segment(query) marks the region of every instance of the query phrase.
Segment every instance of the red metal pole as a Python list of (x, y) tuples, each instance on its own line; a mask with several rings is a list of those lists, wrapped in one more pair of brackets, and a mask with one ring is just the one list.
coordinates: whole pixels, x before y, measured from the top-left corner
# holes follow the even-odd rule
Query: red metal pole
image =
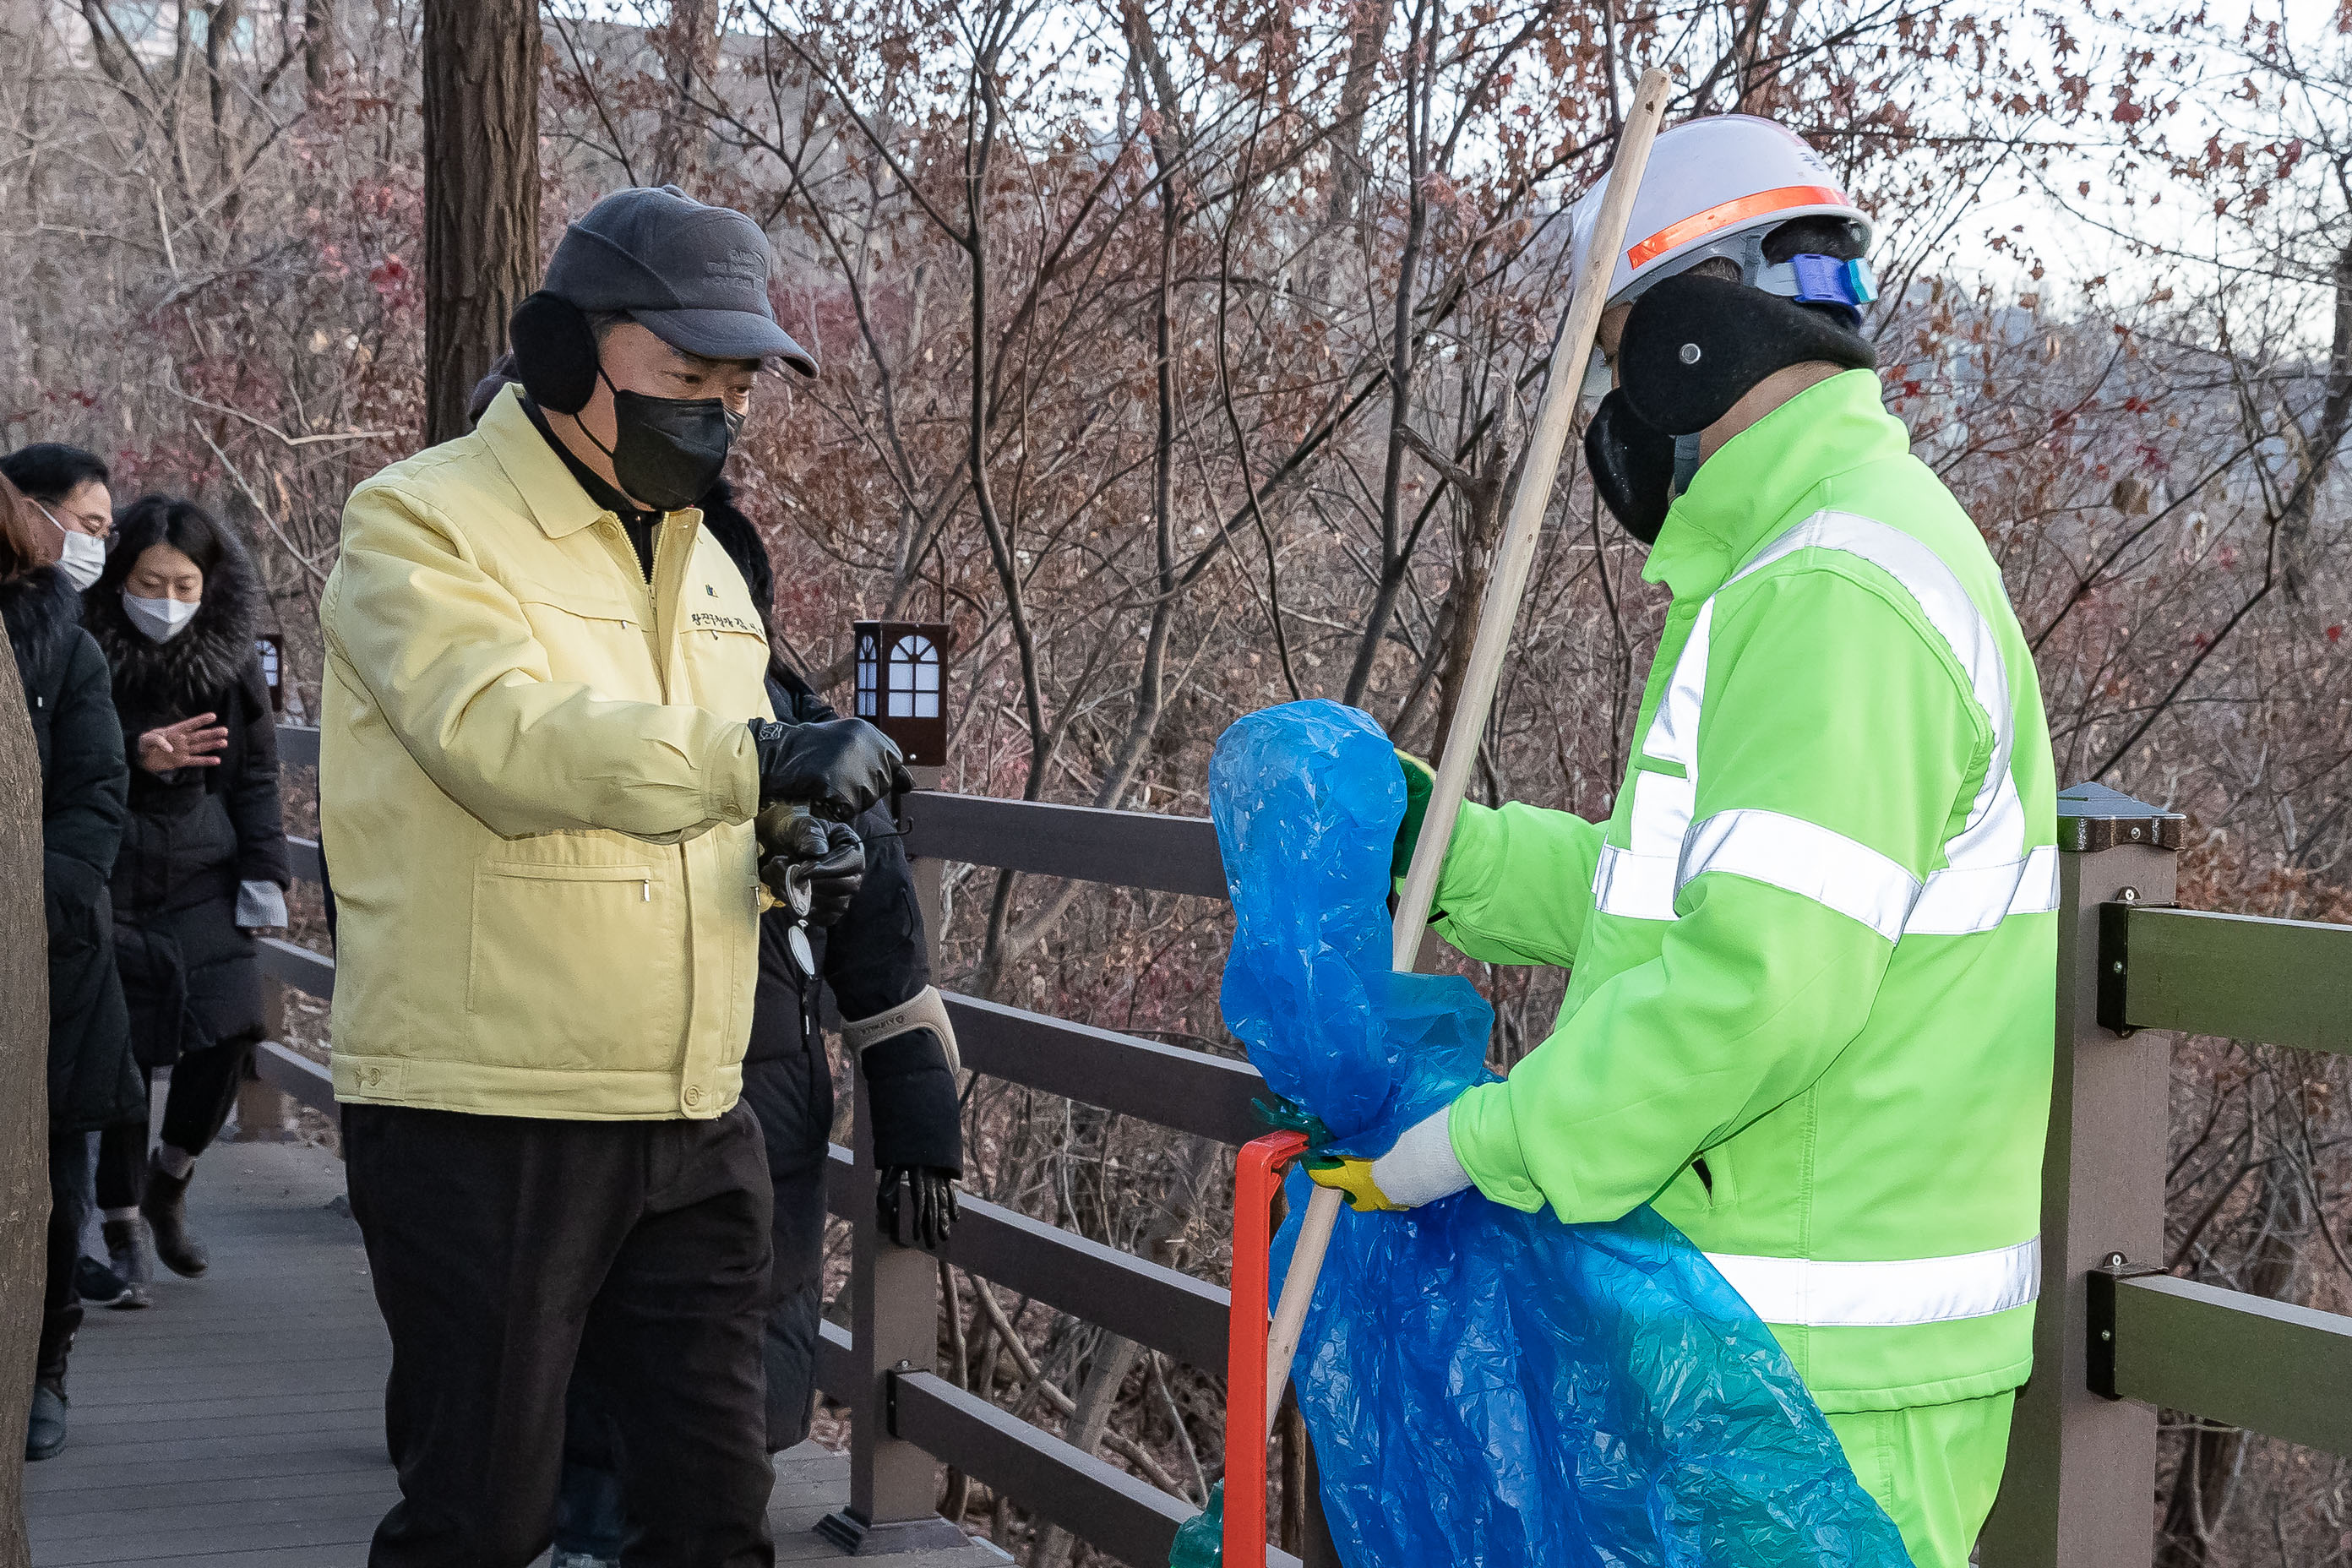
[(1267, 1345), (1270, 1284), (1271, 1205), (1285, 1168), (1308, 1147), (1303, 1134), (1286, 1131), (1257, 1139), (1242, 1148), (1237, 1163), (1231, 1288), (1222, 1568), (1264, 1568), (1266, 1561)]

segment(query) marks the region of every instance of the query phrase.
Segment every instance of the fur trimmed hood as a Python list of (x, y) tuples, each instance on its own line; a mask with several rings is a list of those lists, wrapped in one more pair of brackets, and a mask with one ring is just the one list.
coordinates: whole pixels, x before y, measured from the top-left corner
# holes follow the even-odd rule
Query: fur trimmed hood
[(117, 704), (126, 711), (170, 712), (184, 716), (215, 704), (218, 694), (238, 680), (246, 666), (256, 658), (255, 637), (259, 587), (247, 557), (232, 544), (214, 571), (207, 574), (197, 614), (176, 637), (158, 644), (131, 622), (118, 587), (97, 586), (84, 595), (83, 622), (100, 646), (111, 670)]
[(59, 568), (50, 564), (0, 584), (0, 620), (5, 620), (8, 640), (18, 668), (20, 679), (30, 688), (36, 671), (47, 670), (62, 656), (80, 625), (80, 598)]

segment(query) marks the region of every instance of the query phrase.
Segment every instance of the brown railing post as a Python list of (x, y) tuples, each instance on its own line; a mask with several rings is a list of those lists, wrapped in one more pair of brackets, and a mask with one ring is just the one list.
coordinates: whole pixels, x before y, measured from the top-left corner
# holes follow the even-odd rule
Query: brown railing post
[[(257, 1067), (249, 1062), (236, 1099), (237, 1142), (276, 1142), (285, 1140), (291, 1110), (288, 1097), (259, 1077)], [(265, 973), (260, 981), (265, 1039), (282, 1042), (285, 1037), (285, 989), (282, 980)]]
[(2050, 1133), (2043, 1166), (2042, 1279), (2032, 1379), (2019, 1394), (2002, 1491), (1980, 1542), (1982, 1568), (2148, 1568), (2153, 1552), (2157, 1415), (2149, 1407), (2104, 1399), (2087, 1387), (2086, 1274), (2118, 1254), (2134, 1263), (2162, 1263), (2170, 1037), (2149, 1032), (2122, 1037), (2097, 1023), (2100, 905), (2111, 901), (2172, 902), (2180, 818), (2095, 784), (2064, 791), (2059, 804), (2062, 881), (2054, 1072)]
[[(892, 1436), (889, 1404), (892, 1375), (901, 1372), (934, 1372), (939, 1332), (938, 1264), (929, 1255), (880, 1232), (872, 1199), (877, 1188), (866, 1082), (852, 1063), (856, 1201), (847, 1219), (852, 1230), (850, 1329), (859, 1381), (852, 1399), (851, 1495), (848, 1508), (821, 1520), (817, 1531), (845, 1551), (871, 1552), (964, 1545), (968, 1538), (935, 1511), (940, 1489), (940, 1464), (918, 1446)], [(938, 958), (941, 864), (932, 859), (913, 861), (914, 879), (934, 968)], [(937, 787), (938, 768), (912, 768), (919, 788)]]

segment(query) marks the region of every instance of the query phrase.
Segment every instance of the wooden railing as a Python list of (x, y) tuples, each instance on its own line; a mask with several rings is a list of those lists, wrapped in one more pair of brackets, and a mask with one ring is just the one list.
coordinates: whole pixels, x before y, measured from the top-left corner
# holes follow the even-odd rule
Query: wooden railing
[[(1980, 1547), (1983, 1568), (2147, 1568), (2153, 1557), (2158, 1409), (2167, 1409), (2352, 1456), (2352, 1320), (2173, 1278), (2162, 1271), (2171, 1033), (2211, 1034), (2301, 1048), (2352, 1052), (2352, 928), (2211, 914), (2172, 908), (2181, 818), (2093, 784), (2061, 796), (2062, 896), (2053, 1098), (2044, 1173), (2043, 1268), (2033, 1376), (2020, 1394), (2003, 1490)], [(832, 1151), (830, 1204), (852, 1226), (852, 1326), (825, 1328), (819, 1383), (854, 1410), (852, 1504), (827, 1524), (840, 1544), (955, 1539), (934, 1511), (941, 1465), (950, 1465), (1124, 1562), (1158, 1568), (1192, 1507), (939, 1376), (939, 1272), (934, 1257), (876, 1229), (864, 1085), (859, 1084), (856, 1148)], [(995, 1004), (950, 996), (966, 1068), (1236, 1146), (1262, 1131), (1250, 1108), (1264, 1086), (1245, 1065)], [(1223, 875), (1207, 821), (925, 793), (910, 798), (908, 844), (933, 931), (942, 868), (949, 861), (1222, 899)], [(1228, 1300), (1224, 1289), (976, 1198), (941, 1254), (947, 1262), (1213, 1373), (1223, 1370)], [(264, 1048), (263, 1077), (305, 1104), (331, 1106), (325, 1070), (281, 1047)], [(316, 995), (331, 991), (332, 963), (289, 943), (271, 942), (266, 962), (278, 979)], [(288, 731), (287, 761), (314, 760), (316, 741)], [(1307, 1560), (1334, 1561), (1316, 1518)]]
[[(850, 1326), (823, 1324), (817, 1383), (852, 1411), (851, 1500), (818, 1528), (847, 1551), (960, 1543), (961, 1532), (937, 1514), (941, 1465), (950, 1466), (1108, 1553), (1142, 1568), (1161, 1568), (1193, 1503), (1153, 1486), (938, 1375), (939, 1260), (1213, 1375), (1226, 1368), (1228, 1290), (978, 1197), (962, 1197), (960, 1220), (938, 1255), (877, 1231), (865, 1083), (856, 1076), (853, 1147), (832, 1146), (827, 1182), (829, 1209), (851, 1227)], [(1266, 1132), (1252, 1104), (1269, 1091), (1247, 1064), (951, 993), (946, 995), (965, 1069), (1234, 1147)], [(925, 793), (906, 802), (908, 845), (929, 931), (939, 931), (944, 867), (962, 862), (1223, 900), (1224, 875), (1208, 821)], [(259, 1077), (305, 1105), (332, 1110), (331, 1080), (323, 1067), (271, 1041), (258, 1054)], [(265, 941), (264, 970), (277, 981), (316, 997), (332, 994), (332, 960), (287, 942)], [(296, 766), (316, 763), (316, 731), (280, 730), (282, 760)], [(1306, 1563), (1334, 1565), (1318, 1509), (1309, 1504)], [(294, 841), (296, 872), (315, 881), (320, 869), (315, 843)], [(1268, 1563), (1294, 1568), (1302, 1559), (1270, 1548)]]

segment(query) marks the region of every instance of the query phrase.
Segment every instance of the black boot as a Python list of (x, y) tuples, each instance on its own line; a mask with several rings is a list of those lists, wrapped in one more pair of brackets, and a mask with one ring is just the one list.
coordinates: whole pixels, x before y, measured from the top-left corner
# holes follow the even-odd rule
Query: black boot
[(76, 1258), (74, 1277), (76, 1292), (85, 1306), (111, 1308), (121, 1306), (129, 1297), (130, 1286), (115, 1270), (85, 1255)]
[(123, 1289), (119, 1297), (101, 1304), (119, 1310), (144, 1309), (152, 1303), (149, 1287), (152, 1279), (142, 1220), (135, 1216), (125, 1219), (102, 1221), (101, 1231), (112, 1267), (111, 1272), (121, 1279)]
[(194, 1171), (176, 1178), (164, 1172), (158, 1154), (152, 1153), (140, 1207), (151, 1231), (157, 1258), (175, 1274), (191, 1279), (204, 1275), (208, 1266), (207, 1253), (186, 1231), (184, 1198)]
[(67, 1438), (67, 1402), (61, 1384), (46, 1379), (37, 1382), (29, 1416), (25, 1455), (27, 1461), (42, 1461), (55, 1457), (65, 1446)]

